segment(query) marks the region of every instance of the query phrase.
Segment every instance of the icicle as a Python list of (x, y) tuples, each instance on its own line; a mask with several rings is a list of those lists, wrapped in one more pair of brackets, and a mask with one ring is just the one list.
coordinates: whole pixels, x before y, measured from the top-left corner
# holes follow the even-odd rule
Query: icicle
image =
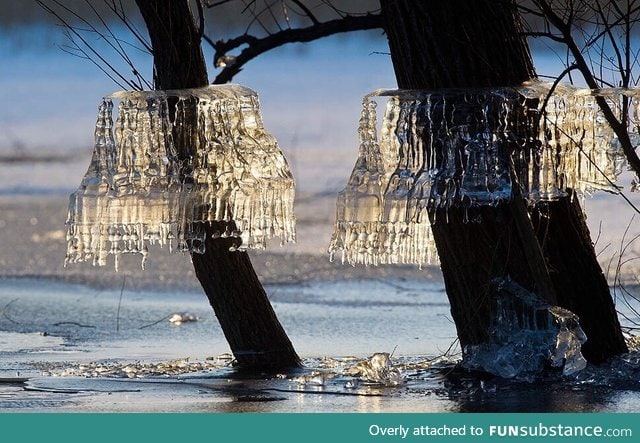
[[(621, 116), (621, 97), (630, 98), (629, 129), (633, 139), (640, 143), (638, 109), (640, 92), (635, 90), (580, 90), (559, 84), (550, 95), (551, 84), (533, 81), (518, 87), (481, 89), (405, 90), (378, 90), (365, 97), (359, 129), (360, 139), (359, 157), (346, 187), (338, 196), (336, 226), (329, 248), (331, 257), (340, 251), (344, 261), (354, 264), (413, 263), (418, 265), (438, 263), (428, 216), (434, 209), (498, 204), (511, 198), (513, 172), (521, 186), (522, 193), (532, 206), (540, 201), (551, 201), (567, 195), (567, 188), (581, 195), (596, 190), (619, 191), (614, 182), (623, 169), (624, 157), (621, 146), (599, 108), (595, 97), (603, 97), (617, 116)], [(379, 137), (376, 126), (375, 97), (388, 97)]]
[[(633, 112), (637, 99), (638, 91), (630, 89), (598, 90), (578, 89), (568, 85), (557, 85), (553, 93), (549, 95), (551, 84), (532, 80), (517, 90), (526, 98), (537, 101), (540, 107), (537, 111), (542, 118), (540, 123), (538, 137), (541, 148), (537, 156), (532, 156), (531, 171), (536, 174), (537, 188), (532, 190), (543, 200), (553, 200), (566, 195), (566, 189), (572, 189), (580, 194), (601, 190), (617, 193), (619, 188), (614, 184), (624, 168), (625, 156), (613, 130), (608, 124), (596, 100), (599, 97), (604, 99), (618, 119), (622, 118), (622, 97), (630, 98), (632, 111), (628, 116), (629, 132), (633, 135), (639, 122)], [(545, 109), (541, 108), (546, 103)]]
[[(237, 84), (176, 91), (119, 92), (104, 99), (99, 108), (92, 161), (79, 189), (70, 198), (68, 225), (68, 248), (65, 263), (93, 260), (94, 265), (104, 266), (108, 255), (113, 255), (117, 266), (119, 256), (124, 253), (141, 255), (143, 268), (149, 253), (148, 245), (168, 245), (171, 252), (177, 239), (177, 249), (183, 252), (203, 253), (205, 245), (203, 223), (220, 223), (228, 229), (223, 236), (236, 238), (233, 249), (264, 248), (269, 238), (278, 237), (284, 242), (295, 241), (295, 219), (293, 214), (294, 180), (287, 162), (276, 141), (263, 127), (257, 94)], [(174, 140), (174, 127), (193, 127), (192, 132), (182, 136), (183, 140)], [(119, 100), (118, 114), (114, 125), (112, 118), (113, 100)], [(174, 117), (169, 116), (169, 99), (177, 102)], [(237, 230), (231, 230), (229, 222), (234, 222)]]
[(380, 222), (382, 192), (381, 187), (384, 174), (383, 162), (377, 137), (376, 118), (376, 103), (365, 96), (359, 125), (360, 149), (360, 154), (345, 190), (338, 195), (337, 206), (337, 219), (336, 228), (332, 238), (329, 250), (331, 258), (339, 250), (343, 251), (342, 262), (372, 264), (377, 261), (378, 251), (379, 242), (376, 237), (384, 234), (384, 226)]

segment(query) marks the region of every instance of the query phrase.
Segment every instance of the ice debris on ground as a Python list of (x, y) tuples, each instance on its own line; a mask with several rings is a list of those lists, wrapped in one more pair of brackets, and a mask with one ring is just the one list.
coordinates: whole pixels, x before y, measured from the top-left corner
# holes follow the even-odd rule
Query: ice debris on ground
[[(532, 206), (540, 201), (551, 201), (567, 195), (567, 188), (582, 194), (598, 190), (619, 192), (615, 181), (625, 167), (625, 158), (621, 144), (595, 100), (604, 99), (619, 119), (623, 114), (623, 98), (628, 100), (628, 117), (625, 121), (634, 145), (640, 144), (638, 125), (640, 121), (640, 89), (617, 89), (593, 91), (531, 80), (520, 87), (504, 88), (424, 90), (378, 90), (364, 97), (359, 127), (359, 155), (345, 189), (338, 194), (335, 226), (329, 247), (330, 256), (341, 253), (343, 262), (369, 265), (407, 263), (420, 265), (437, 263), (438, 259), (431, 230), (430, 217), (436, 209), (497, 204), (512, 197), (513, 176), (517, 178), (522, 194)], [(388, 98), (379, 130), (376, 98)]]
[(204, 362), (192, 361), (188, 358), (183, 358), (174, 360), (159, 362), (128, 362), (123, 364), (116, 362), (92, 362), (75, 366), (58, 368), (53, 364), (49, 363), (47, 368), (42, 368), (42, 376), (67, 377), (94, 377), (117, 378), (137, 378), (156, 377), (160, 376), (165, 377), (170, 377), (193, 373), (213, 371), (228, 366), (229, 362), (223, 358), (212, 359)]
[(640, 353), (640, 335), (638, 335), (626, 334), (626, 341), (628, 348), (630, 352)]
[(308, 364), (316, 368), (309, 373), (291, 378), (298, 386), (325, 386), (329, 380), (337, 377), (340, 378), (345, 376), (350, 378), (343, 382), (343, 388), (348, 389), (355, 389), (361, 385), (398, 386), (404, 382), (404, 377), (399, 366), (394, 365), (389, 353), (380, 352), (364, 359), (358, 359), (354, 357), (338, 359), (326, 358)]
[(581, 347), (586, 341), (586, 336), (580, 326), (578, 317), (570, 311), (556, 306), (551, 306), (543, 302), (535, 295), (525, 290), (515, 283), (508, 280), (494, 282), (497, 293), (496, 302), (489, 331), (489, 338), (485, 343), (466, 346), (462, 365), (468, 369), (484, 371), (508, 379), (526, 379), (542, 372), (546, 365), (561, 368), (564, 375), (572, 375), (584, 369), (587, 363), (581, 352)]
[[(77, 191), (71, 195), (69, 206), (66, 263), (92, 261), (94, 265), (104, 266), (109, 256), (115, 257), (116, 268), (120, 254), (140, 254), (143, 266), (149, 253), (149, 246), (156, 244), (183, 252), (204, 253), (208, 239), (229, 239), (230, 249), (264, 248), (269, 238), (278, 237), (284, 242), (295, 241), (295, 219), (293, 214), (294, 180), (288, 164), (274, 137), (264, 129), (257, 94), (250, 89), (236, 85), (212, 85), (197, 89), (139, 92), (120, 92), (104, 98), (99, 108), (95, 131), (95, 146), (90, 166)], [(114, 101), (119, 101), (117, 117), (113, 122)]]
[[(390, 365), (401, 377), (402, 383), (375, 382), (364, 378), (366, 363), (376, 366), (371, 360), (382, 352), (363, 359), (354, 357), (326, 357), (319, 359), (306, 359), (303, 366), (310, 371), (303, 376), (294, 376), (290, 374), (256, 375), (259, 380), (268, 380), (276, 390), (289, 390), (293, 392), (363, 395), (418, 395), (422, 397), (434, 394), (444, 399), (489, 400), (509, 394), (532, 382), (540, 385), (541, 391), (553, 392), (557, 389), (588, 392), (593, 388), (618, 389), (625, 392), (640, 390), (640, 354), (636, 351), (615, 358), (603, 365), (591, 365), (567, 378), (560, 372), (546, 372), (523, 377), (489, 379), (472, 372), (460, 371), (460, 358), (445, 355), (437, 357), (415, 356), (395, 356)], [(211, 376), (215, 379), (233, 379), (233, 355), (225, 353), (214, 357), (207, 358), (205, 362), (193, 361), (187, 358), (161, 362), (101, 362), (74, 364), (59, 362), (33, 362), (33, 367), (39, 369), (43, 377), (68, 377), (138, 379), (158, 377), (178, 379), (182, 376), (199, 378)], [(387, 366), (383, 357), (383, 366)]]
[(395, 386), (401, 384), (404, 379), (400, 369), (394, 366), (389, 353), (381, 352), (373, 354), (370, 358), (359, 362), (347, 371), (348, 374), (358, 376), (363, 382), (368, 383), (380, 384), (387, 386)]
[(190, 313), (184, 312), (180, 313), (175, 313), (170, 316), (168, 320), (170, 322), (174, 324), (179, 325), (183, 323), (194, 322), (198, 321), (200, 319), (195, 315)]
[(331, 375), (325, 372), (317, 371), (313, 370), (311, 373), (293, 378), (292, 381), (301, 386), (324, 386), (328, 377)]

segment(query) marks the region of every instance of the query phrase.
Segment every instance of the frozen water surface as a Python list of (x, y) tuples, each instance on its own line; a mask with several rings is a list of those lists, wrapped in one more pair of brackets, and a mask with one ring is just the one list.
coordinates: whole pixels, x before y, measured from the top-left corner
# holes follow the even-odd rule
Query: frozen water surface
[[(599, 368), (588, 366), (576, 374), (563, 375), (562, 368), (531, 381), (513, 381), (456, 370), (459, 354), (443, 356), (456, 337), (441, 284), (406, 280), (360, 280), (267, 285), (267, 290), (282, 323), (305, 361), (305, 368), (289, 374), (246, 375), (233, 369), (228, 347), (204, 296), (196, 292), (171, 293), (138, 291), (98, 290), (85, 286), (26, 279), (4, 280), (0, 286), (0, 339), (5, 345), (0, 352), (0, 410), (58, 411), (221, 412), (354, 412), (560, 411), (637, 412), (640, 408), (640, 359), (636, 352), (615, 360), (611, 365)], [(173, 314), (189, 312), (199, 320), (177, 325), (168, 321)]]
[[(0, 328), (8, 333), (46, 334), (65, 338), (50, 352), (63, 354), (63, 360), (70, 351), (83, 359), (121, 358), (132, 359), (170, 359), (186, 357), (200, 359), (230, 352), (212, 310), (203, 294), (198, 292), (130, 292), (125, 289), (121, 298), (119, 290), (99, 290), (80, 285), (57, 283), (44, 284), (37, 280), (2, 280), (0, 288)], [(363, 357), (378, 351), (407, 355), (442, 354), (455, 340), (455, 331), (449, 318), (449, 307), (441, 285), (435, 284), (426, 287), (422, 284), (403, 281), (373, 281), (315, 282), (267, 285), (266, 289), (282, 323), (302, 356), (309, 357), (352, 355)], [(178, 325), (171, 322), (172, 317), (185, 313), (199, 319)], [(417, 310), (423, 312), (424, 318), (415, 314)]]

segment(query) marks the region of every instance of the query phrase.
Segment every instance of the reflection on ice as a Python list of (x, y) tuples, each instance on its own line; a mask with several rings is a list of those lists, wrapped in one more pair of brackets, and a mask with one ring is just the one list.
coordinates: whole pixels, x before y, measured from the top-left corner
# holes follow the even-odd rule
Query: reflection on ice
[[(109, 254), (117, 259), (123, 252), (142, 255), (143, 266), (149, 252), (148, 246), (157, 244), (184, 252), (204, 253), (205, 233), (202, 223), (215, 223), (214, 237), (234, 237), (237, 249), (264, 248), (268, 239), (277, 235), (283, 242), (295, 240), (295, 220), (293, 214), (294, 180), (286, 160), (276, 141), (263, 127), (257, 94), (249, 89), (235, 85), (213, 86), (177, 91), (120, 92), (104, 99), (100, 106), (95, 131), (95, 147), (90, 166), (79, 188), (70, 198), (68, 225), (68, 247), (66, 263), (92, 260), (95, 265), (105, 265)], [(118, 113), (114, 124), (112, 115), (114, 100), (119, 100)]]
[[(624, 156), (617, 138), (598, 107), (594, 93), (560, 85), (550, 94), (550, 83), (530, 82), (520, 87), (458, 90), (379, 90), (365, 97), (359, 126), (360, 145), (359, 156), (345, 189), (338, 194), (336, 223), (329, 249), (331, 256), (341, 251), (343, 260), (353, 264), (438, 263), (428, 216), (435, 208), (464, 207), (493, 204), (510, 199), (514, 177), (529, 204), (561, 198), (569, 187), (580, 194), (597, 190), (619, 192), (615, 182), (624, 167)], [(638, 140), (637, 126), (640, 122), (638, 91), (632, 90), (598, 91), (620, 118), (624, 109), (621, 97), (631, 97), (631, 104), (627, 122), (632, 139)], [(378, 132), (376, 109), (377, 97), (388, 97), (383, 119)]]

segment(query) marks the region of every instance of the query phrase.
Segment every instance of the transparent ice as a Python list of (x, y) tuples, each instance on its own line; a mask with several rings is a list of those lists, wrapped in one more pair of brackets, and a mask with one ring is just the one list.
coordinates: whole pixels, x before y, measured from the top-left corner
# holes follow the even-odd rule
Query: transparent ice
[(505, 378), (525, 379), (541, 372), (546, 364), (563, 369), (563, 375), (571, 375), (585, 368), (587, 363), (581, 352), (581, 346), (587, 339), (580, 326), (578, 317), (570, 311), (556, 306), (551, 306), (539, 300), (536, 295), (528, 292), (515, 283), (508, 280), (494, 282), (497, 295), (488, 341), (478, 345), (468, 345), (464, 351), (463, 366), (469, 369), (480, 370)]
[[(257, 94), (250, 89), (236, 85), (212, 85), (203, 88), (171, 91), (119, 92), (105, 98), (99, 107), (92, 161), (79, 188), (70, 198), (68, 222), (68, 246), (65, 264), (90, 260), (96, 265), (105, 266), (109, 255), (114, 256), (117, 269), (119, 255), (126, 253), (141, 254), (143, 268), (149, 252), (149, 245), (157, 244), (184, 252), (205, 253), (205, 222), (215, 225), (213, 238), (233, 237), (237, 240), (232, 248), (264, 248), (269, 237), (279, 237), (282, 242), (295, 240), (295, 219), (293, 214), (294, 180), (287, 162), (276, 141), (263, 127)], [(114, 123), (114, 100), (119, 101), (117, 116)]]
[(309, 385), (314, 386), (325, 386), (326, 379), (328, 374), (323, 372), (317, 371), (313, 371), (309, 374), (299, 376), (292, 379), (296, 384), (303, 386)]
[(387, 386), (393, 386), (401, 384), (403, 380), (402, 374), (400, 370), (392, 364), (390, 354), (385, 352), (379, 352), (373, 354), (370, 358), (361, 361), (350, 371), (354, 374), (358, 374), (360, 378), (366, 383), (381, 384)]
[[(622, 98), (626, 97), (630, 104), (625, 122), (632, 139), (638, 141), (638, 126), (640, 122), (640, 90), (584, 90), (558, 84), (553, 91), (548, 83), (530, 81), (519, 87), (508, 88), (449, 90), (378, 90), (364, 97), (359, 127), (359, 156), (345, 189), (338, 194), (335, 229), (329, 247), (331, 259), (340, 251), (344, 262), (369, 265), (396, 263), (437, 264), (437, 255), (431, 231), (430, 215), (435, 209), (496, 204), (511, 198), (513, 179), (517, 179), (522, 194), (531, 206), (540, 201), (551, 201), (567, 195), (566, 190), (573, 189), (579, 194), (600, 190), (619, 192), (615, 181), (624, 169), (625, 159), (621, 146), (596, 102), (596, 98), (604, 98), (620, 119), (623, 112)], [(380, 97), (387, 98), (386, 109), (379, 129), (377, 124), (376, 101)]]
[(173, 313), (169, 318), (168, 321), (176, 325), (181, 325), (182, 323), (195, 322), (200, 319), (194, 314), (189, 313), (185, 312)]

